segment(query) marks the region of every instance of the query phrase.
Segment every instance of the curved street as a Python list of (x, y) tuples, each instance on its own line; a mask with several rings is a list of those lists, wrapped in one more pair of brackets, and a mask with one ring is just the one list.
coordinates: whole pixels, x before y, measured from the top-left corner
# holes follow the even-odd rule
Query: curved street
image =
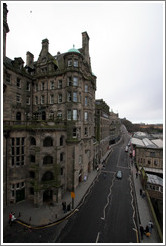
[[(106, 162), (105, 167), (103, 167), (99, 176), (84, 202), (77, 213), (71, 218), (69, 220), (56, 242), (65, 243), (131, 243), (129, 242), (137, 243), (137, 230), (135, 218), (135, 211), (133, 203), (133, 196), (131, 176), (131, 172), (129, 164), (128, 155), (125, 151), (125, 147), (128, 143), (129, 139), (129, 135), (125, 134), (120, 144), (116, 145)], [(122, 170), (122, 179), (116, 179), (116, 173), (118, 170)]]

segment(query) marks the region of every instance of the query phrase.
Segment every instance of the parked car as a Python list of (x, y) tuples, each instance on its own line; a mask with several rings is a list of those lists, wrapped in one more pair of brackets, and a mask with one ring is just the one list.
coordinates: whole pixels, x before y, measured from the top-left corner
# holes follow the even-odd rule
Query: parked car
[(116, 176), (118, 179), (122, 179), (122, 171), (119, 170), (116, 175)]
[(128, 152), (128, 146), (126, 146), (125, 151), (126, 152)]

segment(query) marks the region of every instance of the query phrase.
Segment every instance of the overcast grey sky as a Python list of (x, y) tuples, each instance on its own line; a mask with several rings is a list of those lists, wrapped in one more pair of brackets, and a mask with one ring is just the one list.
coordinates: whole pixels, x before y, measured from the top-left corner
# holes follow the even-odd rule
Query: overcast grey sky
[(165, 97), (163, 79), (165, 65), (164, 54), (165, 35), (163, 26), (165, 22), (164, 1), (139, 1), (134, 1), (128, 2), (122, 1), (66, 1), (40, 2), (30, 1), (6, 1), (8, 9), (8, 22), (10, 31), (7, 35), (7, 49), (6, 53), (9, 58), (20, 57), (26, 62), (26, 52), (29, 51), (34, 54), (34, 59), (37, 60), (41, 49), (41, 43), (43, 39), (48, 38), (49, 42), (49, 51), (52, 55), (56, 55), (59, 50), (62, 53), (67, 51), (75, 45), (75, 48), (82, 48), (82, 32), (87, 31), (90, 38), (90, 51), (92, 70), (97, 77), (97, 84), (96, 99), (103, 99), (115, 113), (119, 113), (120, 118), (126, 117), (129, 120), (135, 123), (163, 123), (163, 97)]

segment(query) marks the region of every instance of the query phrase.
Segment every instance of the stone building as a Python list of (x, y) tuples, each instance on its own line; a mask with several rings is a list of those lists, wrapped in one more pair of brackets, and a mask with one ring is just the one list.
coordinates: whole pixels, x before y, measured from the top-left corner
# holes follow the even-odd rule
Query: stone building
[(132, 152), (134, 152), (134, 155), (135, 161), (138, 167), (144, 169), (146, 173), (157, 175), (161, 177), (163, 177), (163, 141), (160, 139), (155, 139), (151, 140), (147, 138), (140, 139), (134, 138), (131, 139), (131, 144)]
[(62, 54), (59, 52), (55, 55), (49, 54), (49, 43), (48, 39), (42, 40), (41, 51), (37, 60), (34, 62), (34, 56), (28, 51), (26, 55), (26, 65), (21, 57), (12, 60), (6, 56), (6, 35), (9, 31), (7, 20), (7, 7), (4, 3), (3, 30), (4, 53), (3, 68), (3, 76), (4, 80), (3, 85), (4, 90), (3, 103), (3, 125), (4, 129), (3, 150), (4, 162), (3, 166), (4, 206), (12, 203), (16, 203), (22, 200), (29, 199), (33, 200), (35, 205), (39, 206), (46, 202), (54, 203), (60, 201), (63, 195), (66, 190), (73, 191), (78, 185), (91, 171), (94, 167), (94, 140), (95, 132), (94, 127), (96, 79), (96, 77), (92, 72), (89, 51), (89, 37), (86, 31), (82, 33), (82, 47), (79, 49), (73, 48)]
[(102, 100), (104, 99), (98, 99), (97, 101), (96, 99), (95, 117), (95, 134), (97, 142), (96, 147), (97, 158), (96, 156), (95, 160), (97, 160), (97, 164), (99, 164), (100, 161), (103, 156), (105, 155), (109, 148), (110, 134), (110, 125), (109, 110), (109, 106)]
[(121, 121), (120, 121), (118, 113), (114, 113), (112, 110), (110, 113), (110, 144), (114, 144), (115, 143), (120, 139), (121, 131)]

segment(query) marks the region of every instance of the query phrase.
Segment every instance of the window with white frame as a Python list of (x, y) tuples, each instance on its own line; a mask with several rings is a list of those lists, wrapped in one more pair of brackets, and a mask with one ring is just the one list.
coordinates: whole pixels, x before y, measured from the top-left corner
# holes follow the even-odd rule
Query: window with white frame
[(70, 102), (71, 102), (72, 99), (71, 92), (67, 92), (67, 101)]
[(84, 135), (87, 136), (88, 136), (88, 128), (86, 126), (84, 130)]
[(77, 92), (73, 92), (73, 102), (77, 102)]
[(78, 67), (78, 60), (76, 59), (74, 59), (74, 67)]
[(24, 148), (24, 143), (25, 139), (23, 138), (11, 138), (11, 152), (12, 162), (12, 166), (16, 165), (17, 166), (24, 165), (24, 153), (25, 155), (24, 151), (25, 153)]
[(21, 95), (20, 94), (16, 94), (16, 101), (17, 103), (21, 103)]
[(72, 66), (72, 59), (69, 59), (68, 62), (68, 67), (71, 66)]
[(84, 120), (87, 121), (88, 121), (88, 112), (84, 112)]
[(73, 128), (73, 138), (76, 138), (77, 136), (77, 128)]
[(45, 102), (45, 96), (43, 94), (41, 97), (41, 104), (44, 104)]
[(86, 95), (85, 100), (85, 106), (88, 106), (88, 97)]
[(58, 110), (57, 115), (58, 119), (62, 119), (62, 111), (60, 110)]
[(50, 88), (51, 90), (54, 89), (54, 81), (50, 81)]
[(85, 92), (88, 92), (88, 86), (89, 85), (85, 84)]
[(61, 89), (62, 87), (62, 80), (59, 80), (58, 83), (58, 88)]
[(75, 108), (73, 111), (73, 120), (77, 120), (78, 116), (77, 110)]
[(62, 103), (62, 94), (58, 94), (58, 103)]
[(73, 79), (73, 86), (78, 86), (78, 77), (74, 76)]
[(72, 118), (72, 111), (71, 110), (67, 110), (67, 120), (71, 120)]
[(54, 95), (52, 95), (54, 94), (50, 95), (50, 104), (54, 104)]
[(30, 97), (26, 97), (26, 104), (29, 105), (30, 105)]
[(67, 82), (68, 84), (66, 85), (71, 86), (72, 86), (72, 77), (70, 77), (72, 76), (68, 77)]

